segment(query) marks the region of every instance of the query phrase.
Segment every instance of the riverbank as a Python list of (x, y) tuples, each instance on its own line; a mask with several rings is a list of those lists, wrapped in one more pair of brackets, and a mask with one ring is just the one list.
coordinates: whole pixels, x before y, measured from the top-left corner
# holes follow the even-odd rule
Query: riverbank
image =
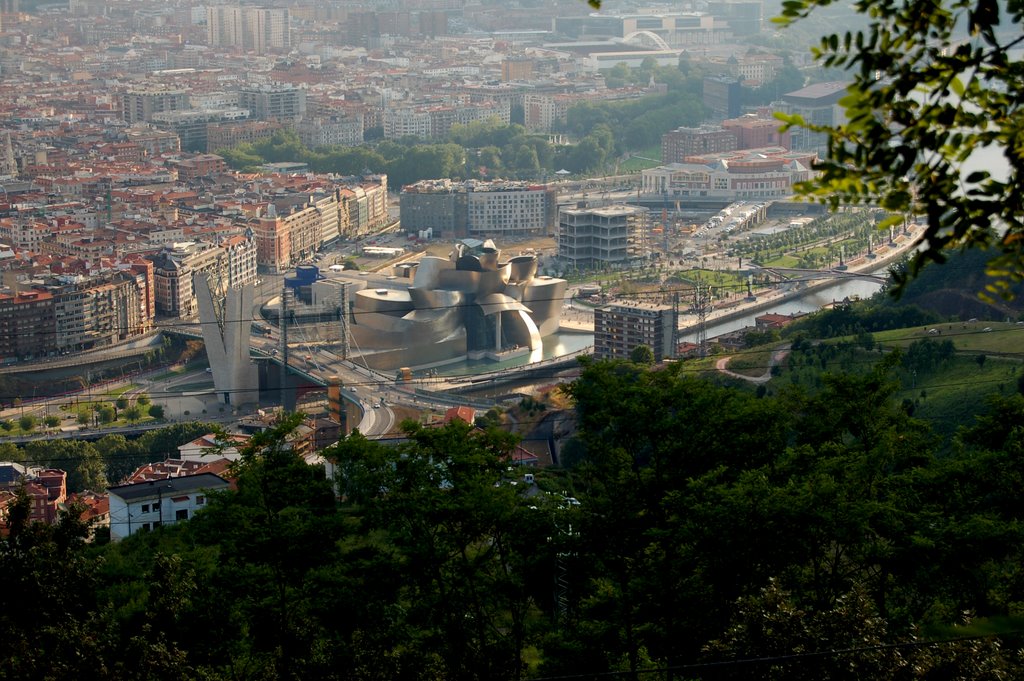
[[(712, 310), (705, 316), (705, 326), (712, 323), (721, 324), (757, 312), (766, 310), (795, 299), (835, 286), (838, 278), (798, 284), (794, 288), (786, 290), (780, 289), (754, 289), (754, 300), (741, 299)], [(901, 236), (897, 244), (877, 253), (875, 258), (859, 257), (851, 261), (842, 272), (848, 276), (873, 273), (886, 268), (898, 261), (919, 244), (924, 228), (912, 227), (908, 234)], [(697, 314), (680, 315), (679, 326), (681, 335), (697, 332), (701, 326)]]

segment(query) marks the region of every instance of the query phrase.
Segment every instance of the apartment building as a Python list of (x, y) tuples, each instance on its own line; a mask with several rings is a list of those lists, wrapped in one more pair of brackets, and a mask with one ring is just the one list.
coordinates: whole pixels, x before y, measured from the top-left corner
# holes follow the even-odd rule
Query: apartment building
[(19, 293), (0, 293), (0, 359), (5, 361), (43, 357), (53, 354), (57, 348), (54, 297), (49, 292), (33, 290)]
[(228, 489), (229, 481), (213, 473), (206, 472), (196, 474), (112, 487), (108, 489), (110, 504), (110, 528), (112, 541), (119, 541), (135, 533), (153, 530), (163, 525), (187, 521), (206, 505), (209, 491)]
[(291, 48), (290, 19), (289, 10), (285, 8), (277, 9), (224, 5), (206, 7), (207, 33), (207, 44), (216, 47), (231, 47), (260, 54), (287, 50)]
[(270, 138), (276, 131), (281, 129), (282, 125), (274, 121), (241, 121), (225, 123), (207, 123), (207, 132), (206, 151), (211, 152), (245, 143), (251, 143)]
[(455, 124), (466, 124), (476, 121), (497, 118), (504, 124), (509, 124), (511, 109), (508, 98), (496, 101), (452, 104), (386, 109), (383, 114), (384, 136), (389, 139), (407, 136), (415, 136), (424, 139), (444, 139)]
[(56, 312), (56, 331), (59, 351), (77, 351), (110, 345), (146, 332), (153, 326), (152, 308), (149, 303), (150, 282), (142, 275), (129, 271), (107, 273), (85, 279), (67, 278), (49, 283), (45, 288), (54, 296)]
[(718, 126), (706, 125), (698, 127), (681, 127), (666, 133), (662, 137), (662, 162), (667, 163), (680, 163), (690, 156), (700, 154), (731, 151), (736, 149), (738, 140), (735, 133)]
[(387, 175), (372, 175), (360, 179), (350, 178), (351, 182), (327, 192), (311, 193), (301, 202), (289, 202), (287, 197), (280, 197), (277, 205), (271, 204), (265, 215), (256, 218), (250, 224), (256, 247), (256, 257), (258, 265), (273, 272), (282, 272), (310, 257), (325, 244), (344, 236), (354, 236), (384, 226), (389, 219), (387, 201)]
[(121, 95), (121, 108), (123, 120), (131, 124), (152, 121), (154, 115), (159, 113), (183, 111), (191, 108), (188, 91), (184, 89), (168, 88), (154, 88), (152, 89), (137, 89), (129, 90)]
[(208, 144), (208, 124), (243, 120), (249, 117), (249, 111), (245, 109), (217, 109), (215, 110), (194, 110), (165, 112), (154, 114), (152, 118), (153, 125), (158, 128), (173, 133), (179, 137), (181, 150), (196, 152), (203, 152), (207, 150)]
[(335, 117), (327, 118), (321, 117), (307, 118), (295, 126), (295, 130), (303, 144), (312, 149), (325, 146), (355, 146), (363, 143), (364, 138), (363, 117), (360, 115), (351, 117)]
[(172, 132), (148, 128), (133, 128), (125, 132), (127, 140), (141, 147), (148, 156), (156, 156), (169, 152), (176, 152), (181, 150), (180, 138)]
[(171, 317), (192, 318), (199, 313), (193, 286), (194, 276), (202, 274), (207, 275), (214, 295), (223, 295), (229, 288), (255, 282), (257, 269), (256, 241), (253, 237), (231, 237), (220, 244), (205, 242), (192, 242), (176, 244), (153, 256), (154, 298), (156, 313)]
[(676, 357), (675, 331), (678, 321), (675, 311), (672, 306), (637, 302), (621, 302), (594, 308), (594, 357), (598, 359), (629, 359), (633, 351), (640, 345), (650, 347), (657, 362)]
[(260, 120), (274, 120), (282, 122), (292, 122), (300, 120), (306, 114), (306, 90), (290, 84), (266, 84), (262, 85), (245, 87), (239, 90), (239, 101), (240, 107), (251, 112), (252, 116)]
[(282, 272), (288, 270), (294, 264), (311, 257), (323, 242), (324, 210), (312, 205), (294, 208), (288, 215), (277, 215), (275, 210), (271, 215), (258, 218), (253, 230), (257, 246), (257, 256), (258, 264), (269, 268), (274, 272)]
[(545, 186), (511, 182), (487, 183), (468, 181), (466, 185), (467, 201), (467, 232), (469, 236), (501, 238), (546, 235), (553, 226), (553, 212), (554, 196)]

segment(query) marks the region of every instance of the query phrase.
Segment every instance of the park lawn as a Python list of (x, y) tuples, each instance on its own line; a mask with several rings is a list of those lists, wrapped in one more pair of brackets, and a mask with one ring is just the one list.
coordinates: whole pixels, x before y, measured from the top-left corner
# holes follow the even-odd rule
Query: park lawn
[(803, 254), (824, 257), (828, 255), (829, 251), (829, 247), (823, 246), (816, 246), (800, 252)]
[(780, 267), (789, 268), (798, 267), (800, 263), (800, 259), (792, 255), (787, 254), (763, 263), (761, 263), (763, 267)]
[(659, 161), (655, 161), (644, 158), (639, 158), (635, 156), (619, 164), (619, 173), (632, 173), (639, 172), (643, 170), (657, 167), (663, 164)]
[(726, 287), (735, 290), (741, 289), (746, 282), (745, 276), (732, 271), (717, 271), (699, 268), (675, 272), (672, 276), (679, 279), (694, 283), (699, 280), (706, 285), (713, 287)]
[(103, 396), (117, 398), (128, 392), (137, 388), (138, 386), (131, 384), (127, 384), (127, 385), (120, 387), (112, 389), (101, 394)]
[(620, 163), (618, 167), (620, 173), (638, 172), (642, 170), (660, 166), (662, 163), (662, 151), (660, 146), (654, 146), (634, 152), (629, 159)]

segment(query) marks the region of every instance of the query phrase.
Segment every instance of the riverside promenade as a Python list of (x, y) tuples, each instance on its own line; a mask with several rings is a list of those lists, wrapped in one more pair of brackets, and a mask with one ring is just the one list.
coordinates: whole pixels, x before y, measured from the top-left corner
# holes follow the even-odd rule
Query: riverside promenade
[[(918, 245), (925, 228), (913, 224), (907, 232), (896, 237), (893, 243), (878, 247), (873, 252), (874, 257), (861, 255), (849, 261), (843, 269), (820, 270), (823, 274), (834, 273), (836, 277), (810, 281), (803, 281), (754, 289), (752, 298), (737, 294), (715, 304), (705, 317), (705, 324), (719, 323), (771, 308), (783, 303), (835, 285), (838, 280), (875, 272), (898, 261)], [(560, 326), (562, 330), (594, 333), (593, 310), (582, 306), (564, 309)], [(696, 332), (700, 323), (697, 314), (681, 314), (678, 322), (681, 335)]]

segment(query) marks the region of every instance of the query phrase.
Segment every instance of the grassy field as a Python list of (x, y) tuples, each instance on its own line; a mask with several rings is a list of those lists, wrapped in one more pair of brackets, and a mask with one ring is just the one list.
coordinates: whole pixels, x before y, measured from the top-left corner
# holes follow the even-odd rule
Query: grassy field
[[(875, 341), (888, 346), (907, 347), (915, 341), (926, 338), (937, 341), (951, 340), (958, 352), (971, 353), (990, 353), (1024, 358), (1024, 325), (1004, 322), (979, 321), (943, 323), (925, 327), (918, 327), (881, 332), (874, 334)], [(931, 329), (935, 329), (935, 333), (930, 333)]]
[(697, 268), (688, 270), (674, 272), (671, 276), (691, 282), (695, 282), (699, 280), (706, 285), (713, 287), (726, 287), (733, 291), (742, 289), (746, 282), (745, 277), (737, 273), (728, 271), (717, 271)]
[(768, 345), (763, 347), (745, 350), (731, 357), (727, 365), (729, 371), (751, 377), (760, 377), (768, 370), (774, 349)]
[[(932, 326), (897, 329), (873, 334), (875, 342), (886, 348), (908, 348), (913, 342), (927, 339), (937, 342), (952, 341), (957, 352), (955, 356), (932, 370), (917, 373), (901, 367), (894, 371), (893, 378), (899, 381), (901, 386), (894, 397), (911, 408), (915, 417), (928, 421), (938, 435), (949, 439), (960, 427), (972, 425), (975, 415), (985, 412), (987, 398), (991, 395), (1010, 395), (1017, 391), (1017, 381), (1024, 367), (1024, 325), (986, 321), (945, 323)], [(880, 356), (855, 347), (845, 351), (835, 351), (827, 362), (821, 364), (819, 352), (814, 363), (806, 365), (798, 362), (794, 372), (787, 369), (773, 384), (796, 383), (814, 389), (821, 383), (820, 372), (868, 372)], [(831, 340), (822, 344), (821, 351), (827, 345), (852, 341), (852, 337)]]
[(904, 377), (904, 389), (897, 393), (896, 398), (900, 400), (910, 400), (914, 406), (914, 416), (928, 421), (936, 432), (943, 436), (951, 436), (962, 426), (970, 426), (976, 414), (983, 413), (986, 408), (986, 399), (991, 395), (1010, 395), (1017, 391), (1017, 378), (1023, 366), (1019, 360), (996, 357), (989, 358), (980, 366), (974, 357), (958, 356), (944, 366), (926, 376)]

